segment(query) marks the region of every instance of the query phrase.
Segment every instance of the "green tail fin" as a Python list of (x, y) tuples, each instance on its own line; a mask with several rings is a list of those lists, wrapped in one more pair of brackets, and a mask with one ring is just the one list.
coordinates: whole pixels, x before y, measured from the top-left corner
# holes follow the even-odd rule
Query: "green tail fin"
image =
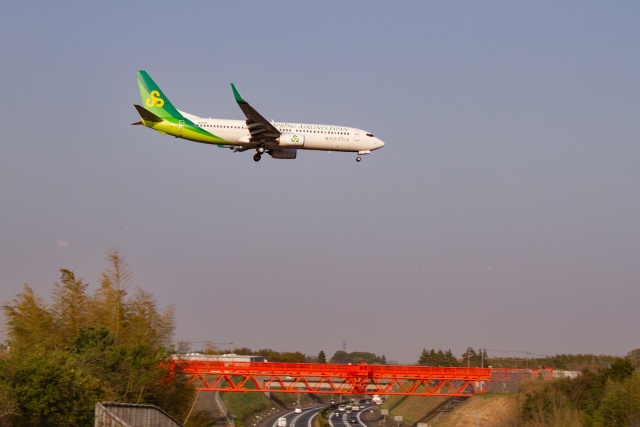
[(166, 118), (170, 117), (179, 118), (183, 118), (182, 114), (179, 113), (160, 89), (144, 70), (140, 70), (136, 72), (142, 100), (143, 107), (155, 115), (161, 118)]

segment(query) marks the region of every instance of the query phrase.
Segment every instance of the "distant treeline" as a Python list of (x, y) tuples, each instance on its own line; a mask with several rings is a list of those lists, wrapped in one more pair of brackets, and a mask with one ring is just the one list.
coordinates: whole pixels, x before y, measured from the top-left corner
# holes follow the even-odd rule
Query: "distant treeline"
[[(606, 355), (581, 354), (575, 355), (569, 354), (541, 357), (497, 357), (488, 354), (486, 349), (474, 349), (470, 347), (457, 359), (450, 350), (423, 349), (416, 364), (426, 366), (459, 367), (485, 367), (517, 369), (537, 369), (543, 367), (559, 370), (566, 370), (581, 371), (586, 369), (595, 371), (599, 369), (607, 368), (620, 359), (619, 357)], [(640, 348), (628, 353), (627, 358), (636, 366), (640, 366)]]
[[(387, 364), (386, 359), (384, 355), (378, 356), (373, 353), (367, 352), (354, 352), (348, 353), (344, 351), (336, 351), (328, 362), (324, 351), (320, 351), (317, 356), (308, 356), (298, 351), (294, 352), (280, 352), (270, 349), (251, 350), (248, 346), (232, 350), (234, 354), (243, 355), (253, 355), (266, 357), (269, 362), (292, 363), (317, 363), (356, 364), (362, 362), (369, 364)], [(226, 352), (220, 351), (212, 345), (205, 345), (205, 349), (202, 353), (213, 354), (222, 354)]]

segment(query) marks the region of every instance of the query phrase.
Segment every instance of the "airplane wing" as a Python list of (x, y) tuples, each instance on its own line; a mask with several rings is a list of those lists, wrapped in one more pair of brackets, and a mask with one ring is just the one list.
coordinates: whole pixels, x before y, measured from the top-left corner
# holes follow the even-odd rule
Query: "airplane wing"
[(234, 96), (239, 106), (247, 118), (246, 123), (250, 133), (252, 141), (262, 143), (269, 141), (273, 142), (281, 135), (280, 131), (276, 128), (267, 120), (244, 100), (241, 96), (233, 83), (231, 85), (233, 90)]

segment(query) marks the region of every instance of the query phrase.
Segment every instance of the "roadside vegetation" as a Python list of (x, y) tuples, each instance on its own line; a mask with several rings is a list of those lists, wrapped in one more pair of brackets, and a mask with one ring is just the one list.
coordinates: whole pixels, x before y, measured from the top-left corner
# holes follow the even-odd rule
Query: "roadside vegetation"
[(596, 426), (628, 425), (640, 420), (640, 378), (636, 369), (629, 359), (620, 359), (611, 364), (610, 368), (601, 370), (597, 372), (585, 371), (579, 376), (573, 379), (566, 378), (549, 381), (538, 380), (522, 383), (520, 392), (521, 404), (521, 413), (526, 425), (573, 425)]
[[(403, 415), (403, 424), (413, 424), (430, 422), (444, 407), (451, 398), (444, 396), (432, 396), (428, 397), (418, 396), (403, 396), (396, 395), (388, 397), (381, 406), (382, 409), (389, 409), (389, 414), (386, 421), (393, 420), (393, 416), (399, 415)], [(388, 424), (392, 426), (393, 422)]]
[[(271, 401), (266, 397), (264, 393), (220, 393), (220, 395), (230, 413), (234, 417), (234, 422), (237, 427), (241, 427), (244, 425), (243, 421), (250, 415), (263, 410), (272, 406)], [(252, 384), (248, 384), (247, 388), (253, 389), (256, 387)]]
[[(418, 361), (418, 365), (435, 366), (460, 366), (506, 368), (518, 369), (547, 367), (560, 371), (574, 371), (577, 375), (573, 378), (560, 378), (549, 381), (540, 379), (521, 383), (519, 394), (478, 394), (462, 403), (451, 413), (434, 425), (475, 425), (475, 418), (467, 415), (478, 413), (481, 423), (499, 426), (594, 426), (628, 425), (640, 421), (640, 349), (630, 350), (626, 358), (602, 355), (561, 355), (532, 358), (502, 358), (488, 357), (485, 350), (468, 348), (460, 359), (451, 358), (451, 351), (423, 350)], [(435, 397), (425, 398), (432, 402), (416, 412), (415, 407), (402, 408), (401, 403), (410, 400), (394, 397), (385, 402), (391, 414), (404, 416), (409, 423), (422, 415), (431, 422), (435, 419), (430, 415)]]
[(112, 249), (106, 252), (107, 267), (101, 276), (99, 286), (92, 294), (88, 292), (89, 285), (70, 270), (62, 269), (60, 280), (53, 285), (50, 301), (43, 299), (26, 284), (13, 300), (3, 303), (4, 324), (9, 343), (0, 356), (0, 426), (36, 425), (93, 425), (95, 402), (105, 401), (152, 404), (160, 407), (179, 420), (184, 420), (194, 396), (194, 390), (186, 385), (186, 378), (180, 375), (171, 376), (164, 367), (171, 352), (169, 346), (175, 329), (173, 306), (159, 309), (152, 294), (138, 287), (129, 295), (133, 281), (131, 270), (118, 250)]

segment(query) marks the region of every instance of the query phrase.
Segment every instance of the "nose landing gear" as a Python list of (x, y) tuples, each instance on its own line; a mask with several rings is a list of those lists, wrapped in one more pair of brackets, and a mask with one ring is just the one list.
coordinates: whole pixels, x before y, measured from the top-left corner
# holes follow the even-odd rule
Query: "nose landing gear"
[(361, 150), (363, 151), (358, 151), (358, 156), (356, 157), (356, 161), (359, 162), (363, 159), (359, 156), (363, 155), (370, 154), (370, 150)]

